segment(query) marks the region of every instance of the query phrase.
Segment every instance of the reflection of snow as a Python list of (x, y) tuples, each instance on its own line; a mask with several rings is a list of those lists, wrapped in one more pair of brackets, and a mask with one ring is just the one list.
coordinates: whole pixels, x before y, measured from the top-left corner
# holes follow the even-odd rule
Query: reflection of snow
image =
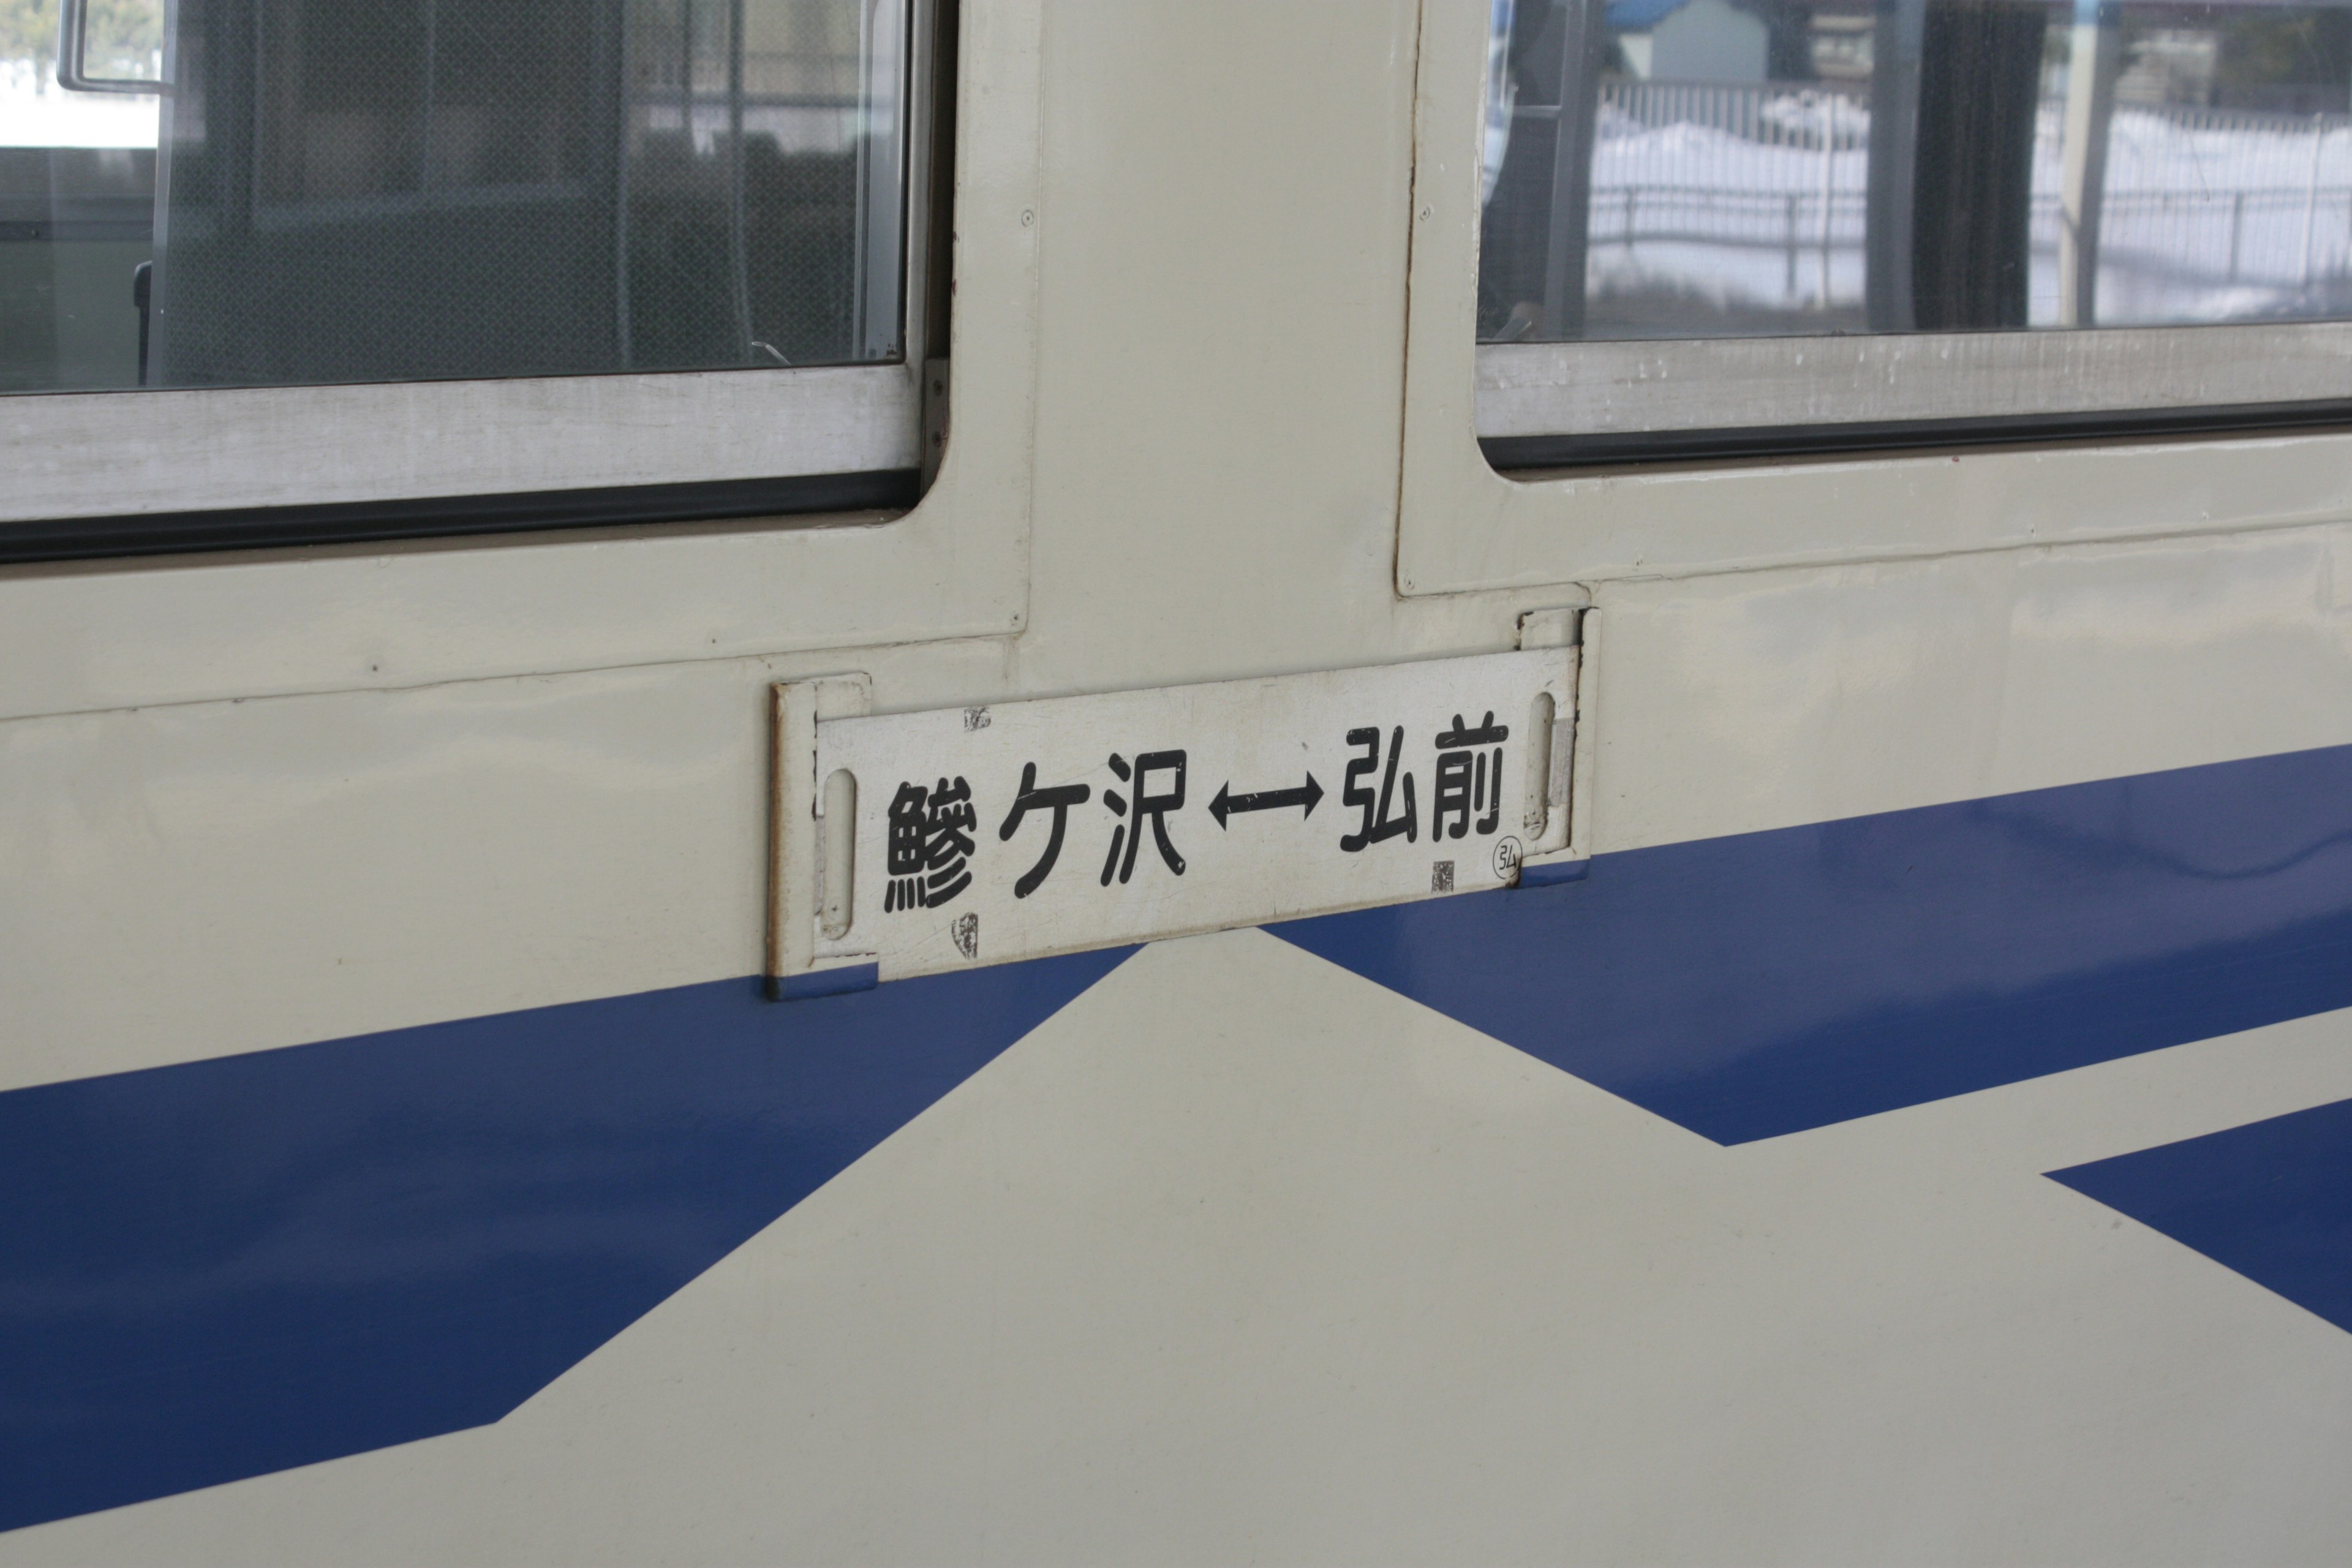
[[(1594, 146), (1587, 286), (1594, 294), (1671, 293), (1695, 297), (1719, 310), (1745, 307), (1793, 311), (1852, 305), (1862, 299), (1868, 112), (1861, 105), (1790, 92), (1749, 106), (1711, 92), (1695, 109), (1735, 108), (1750, 135), (1687, 121), (1644, 125), (1603, 103)], [(1820, 144), (1825, 118), (1835, 132), (1827, 148)]]
[[(754, 100), (746, 104), (741, 120), (747, 139), (770, 138), (783, 153), (837, 153), (850, 149), (862, 135), (888, 136), (893, 129), (887, 103), (866, 108), (854, 101), (814, 104)], [(655, 100), (637, 111), (645, 132), (675, 133), (689, 122), (694, 151), (700, 156), (715, 156), (730, 133), (730, 112), (723, 98), (698, 97), (688, 122), (682, 104)]]
[[(1869, 110), (1862, 100), (1790, 88), (1659, 86), (1601, 106), (1594, 145), (1588, 279), (1594, 294), (1691, 297), (1719, 309), (1805, 313), (1856, 308), (1862, 301)], [(2111, 133), (2098, 297), (2102, 322), (2203, 321), (2329, 310), (2352, 285), (2352, 119), (2128, 109), (2116, 112)], [(2063, 117), (2053, 103), (2040, 112), (2034, 153), (2029, 320), (2054, 322)]]
[(1867, 106), (1842, 94), (1821, 94), (1802, 90), (1769, 98), (1758, 110), (1759, 120), (1776, 128), (1782, 137), (1817, 149), (1825, 121), (1840, 145), (1866, 144), (1871, 117)]
[(153, 148), (157, 143), (159, 99), (149, 95), (70, 93), (58, 89), (50, 74), (30, 60), (0, 61), (0, 146), (26, 147)]
[[(2205, 321), (2311, 311), (2323, 307), (2352, 269), (2352, 127), (2342, 115), (2308, 118), (2127, 110), (2116, 113), (2111, 134), (2098, 299), (2102, 321)], [(2056, 205), (2061, 150), (2054, 125), (2037, 140), (2035, 246), (2054, 257), (2058, 237)]]

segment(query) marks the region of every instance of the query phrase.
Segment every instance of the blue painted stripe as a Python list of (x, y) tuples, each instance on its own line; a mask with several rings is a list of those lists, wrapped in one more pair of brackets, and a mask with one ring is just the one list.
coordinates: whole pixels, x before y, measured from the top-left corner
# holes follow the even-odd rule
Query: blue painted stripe
[(852, 1163), (1124, 960), (1121, 950), (897, 984), (857, 994), (774, 1006), (749, 979), (362, 1037), (0, 1094), (0, 1528), (17, 1527), (494, 1422)]
[(2305, 752), (1594, 858), (1586, 881), (1349, 913), (1272, 928), (1286, 939), (1725, 1144), (1760, 1139), (2352, 1005), (2352, 747)]
[(2352, 1100), (2050, 1173), (2053, 1179), (2162, 1233), (2347, 1331), (2352, 1332)]

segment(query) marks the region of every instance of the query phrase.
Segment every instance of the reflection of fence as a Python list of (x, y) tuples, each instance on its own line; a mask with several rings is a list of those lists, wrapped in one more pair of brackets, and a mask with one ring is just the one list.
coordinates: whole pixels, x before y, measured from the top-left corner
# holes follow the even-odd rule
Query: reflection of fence
[[(1860, 301), (1870, 121), (1867, 92), (1835, 84), (1604, 81), (1602, 85), (1593, 156), (1590, 247), (1596, 285), (1692, 290), (1770, 308), (1818, 308)], [(2352, 114), (2286, 115), (2186, 108), (2120, 108), (2112, 121), (2102, 240), (2102, 310), (2105, 319), (2179, 320), (2296, 308), (2321, 282), (2352, 277)], [(2054, 301), (2063, 105), (2045, 101), (2036, 121), (2032, 238), (2035, 320)]]
[[(2267, 189), (2110, 192), (2103, 206), (2102, 268), (2210, 289), (2308, 289), (2324, 279), (2352, 273), (2352, 189), (2273, 188)], [(2055, 256), (2061, 220), (2057, 198), (2036, 196), (2032, 237), (2035, 252)]]
[(1868, 88), (1866, 84), (1823, 83), (1731, 83), (1661, 81), (1605, 79), (1601, 84), (1601, 110), (1604, 121), (1613, 120), (1622, 125), (1654, 128), (1688, 125), (1720, 131), (1743, 141), (1770, 145), (1819, 146), (1824, 110), (1842, 143), (1854, 146), (1868, 135)]
[[(1869, 117), (1863, 95), (1817, 85), (1618, 81), (1603, 81), (1594, 152), (1588, 245), (1600, 276), (1633, 285), (1659, 284), (1769, 305), (1827, 307), (1859, 295)], [(1781, 252), (1777, 277), (1761, 252)], [(1666, 256), (1640, 254), (1643, 246), (1669, 247)]]
[[(2201, 192), (2112, 192), (2105, 204), (2103, 266), (2215, 286), (2308, 287), (2315, 279), (2347, 271), (2346, 235), (2352, 234), (2352, 190), (2269, 189)], [(1718, 187), (1627, 184), (1594, 190), (1589, 238), (1590, 246), (1702, 245), (1780, 252), (1784, 260), (1784, 293), (1801, 291), (1801, 263), (1817, 258), (1824, 231), (1824, 205), (1818, 192), (1734, 190)], [(1864, 242), (1866, 202), (1863, 192), (1837, 191), (1828, 203), (1826, 229), (1832, 251), (1860, 255)], [(2032, 206), (2032, 246), (2037, 255), (2055, 256), (2062, 214), (2056, 195), (2037, 195)]]
[(1824, 201), (1821, 193), (1628, 184), (1593, 189), (1588, 246), (1592, 249), (1652, 246), (1779, 252), (1783, 265), (1778, 293), (1790, 303), (1816, 303), (1825, 298), (1834, 301), (1849, 291), (1822, 281), (1833, 255), (1862, 255), (1865, 214), (1864, 193), (1835, 191)]

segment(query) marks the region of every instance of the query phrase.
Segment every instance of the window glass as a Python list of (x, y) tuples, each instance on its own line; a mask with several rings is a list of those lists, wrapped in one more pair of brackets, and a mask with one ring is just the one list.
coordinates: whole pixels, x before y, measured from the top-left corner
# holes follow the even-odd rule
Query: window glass
[(2352, 9), (2244, 3), (2044, 5), (1972, 0), (1473, 0), (1492, 14), (1479, 330), (1481, 342), (1710, 338), (2315, 320), (2352, 315)]
[(903, 351), (907, 0), (0, 0), (0, 391), (218, 386), (841, 364), (889, 361)]

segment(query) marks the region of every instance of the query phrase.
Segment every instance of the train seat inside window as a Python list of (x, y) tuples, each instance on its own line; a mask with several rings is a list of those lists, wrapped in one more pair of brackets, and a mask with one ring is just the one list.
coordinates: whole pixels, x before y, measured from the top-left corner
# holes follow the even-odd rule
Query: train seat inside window
[(2352, 11), (2337, 6), (1952, 0), (1479, 0), (1491, 8), (1478, 305), (1480, 437), (1499, 467), (1717, 452), (2305, 420), (2343, 411), (2352, 308)]

